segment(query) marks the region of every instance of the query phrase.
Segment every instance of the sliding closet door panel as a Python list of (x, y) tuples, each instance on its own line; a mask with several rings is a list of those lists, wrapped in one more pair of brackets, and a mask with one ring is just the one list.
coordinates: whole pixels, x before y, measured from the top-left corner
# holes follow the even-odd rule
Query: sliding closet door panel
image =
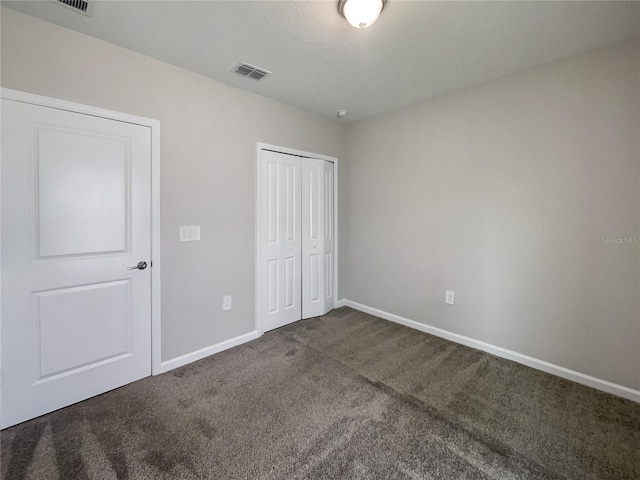
[(260, 306), (263, 330), (268, 331), (301, 319), (323, 315), (334, 307), (334, 166), (331, 162), (262, 150), (261, 155), (261, 263), (260, 274), (262, 283)]
[(325, 270), (324, 253), (324, 212), (325, 208), (324, 201), (324, 161), (313, 159), (304, 159), (302, 166), (302, 207), (303, 211), (302, 220), (302, 256), (303, 260), (302, 273), (302, 293), (303, 301), (302, 318), (309, 318), (325, 314), (324, 293), (325, 286), (324, 281)]
[(279, 225), (280, 221), (280, 196), (279, 192), (280, 184), (281, 163), (278, 158), (270, 155), (263, 154), (262, 173), (263, 185), (262, 214), (263, 224), (262, 240), (262, 259), (264, 263), (261, 268), (263, 289), (262, 290), (262, 311), (266, 325), (276, 321), (281, 315), (281, 306), (279, 300), (281, 288), (279, 271), (281, 267), (281, 246)]
[(300, 207), (301, 185), (300, 158), (292, 156), (263, 150), (262, 155), (262, 230), (262, 298), (261, 307), (263, 322), (263, 329), (267, 331), (301, 319), (301, 231), (300, 221), (301, 211)]
[(317, 302), (320, 298), (319, 287), (320, 274), (319, 267), (319, 254), (318, 245), (320, 242), (318, 231), (321, 226), (319, 223), (320, 196), (319, 192), (320, 188), (319, 178), (322, 173), (320, 169), (312, 165), (309, 169), (309, 190), (308, 194), (309, 204), (309, 237), (310, 243), (308, 242), (309, 267), (308, 274), (310, 284), (309, 287), (309, 301), (313, 303)]
[(331, 162), (324, 162), (324, 261), (325, 266), (324, 279), (324, 295), (325, 313), (333, 309), (335, 304), (334, 293), (334, 233), (334, 164)]
[(282, 258), (284, 262), (283, 267), (283, 325), (301, 319), (301, 303), (302, 299), (301, 286), (301, 252), (302, 248), (301, 235), (301, 181), (300, 158), (294, 156), (281, 154), (284, 171), (283, 179), (284, 187), (282, 192), (283, 200), (283, 213), (284, 217)]

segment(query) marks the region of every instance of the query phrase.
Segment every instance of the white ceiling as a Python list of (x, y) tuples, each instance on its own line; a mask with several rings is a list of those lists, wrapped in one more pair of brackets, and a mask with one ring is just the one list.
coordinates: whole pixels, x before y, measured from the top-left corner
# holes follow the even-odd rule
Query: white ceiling
[[(640, 2), (551, 2), (531, 1), (509, 2), (445, 2), (389, 0), (378, 22), (363, 31), (353, 28), (337, 13), (337, 1), (98, 1), (90, 18), (48, 1), (2, 2), (11, 8), (185, 68), (224, 83), (254, 92), (335, 119), (337, 110), (346, 108), (350, 113), (345, 121), (354, 121), (517, 71), (616, 42), (640, 33)], [(240, 60), (273, 71), (272, 75), (258, 82), (230, 72)]]

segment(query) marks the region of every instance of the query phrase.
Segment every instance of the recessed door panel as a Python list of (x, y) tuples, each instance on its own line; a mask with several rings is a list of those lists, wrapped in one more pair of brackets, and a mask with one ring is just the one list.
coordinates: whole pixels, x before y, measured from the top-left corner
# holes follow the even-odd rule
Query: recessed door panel
[(279, 164), (276, 162), (268, 162), (267, 167), (267, 243), (276, 244), (279, 242), (279, 222), (280, 218), (279, 205)]
[(295, 291), (298, 283), (296, 280), (296, 271), (295, 264), (296, 260), (294, 256), (285, 259), (285, 290), (284, 309), (291, 309), (296, 307), (295, 295)]
[(297, 188), (300, 181), (297, 165), (285, 165), (285, 182), (284, 201), (285, 205), (284, 209), (285, 223), (284, 236), (285, 242), (295, 242), (299, 236), (299, 224), (297, 203), (299, 202), (299, 198), (296, 198)]
[(320, 165), (317, 166), (309, 167), (308, 172), (308, 177), (309, 179), (308, 184), (309, 188), (308, 193), (309, 216), (308, 231), (308, 235), (310, 239), (316, 240), (318, 239), (319, 221), (319, 211), (320, 207), (319, 203), (320, 199), (320, 178), (319, 169)]
[(6, 427), (88, 398), (151, 374), (151, 268), (128, 270), (142, 260), (150, 265), (151, 132), (149, 127), (83, 114), (3, 99), (2, 104), (2, 352), (2, 427)]
[(41, 257), (114, 252), (124, 252), (127, 247), (128, 220), (127, 216), (130, 169), (130, 145), (126, 138), (102, 135), (81, 130), (59, 129), (48, 126), (36, 127), (38, 138), (36, 168), (39, 251)]
[(268, 300), (267, 311), (270, 315), (278, 312), (278, 293), (279, 288), (278, 281), (279, 259), (272, 259), (267, 261), (267, 296)]
[(332, 285), (333, 263), (332, 252), (327, 252), (329, 253), (325, 253), (325, 298), (332, 297), (333, 283)]
[(84, 368), (117, 356), (131, 354), (132, 339), (131, 318), (131, 287), (130, 280), (118, 281), (35, 293), (40, 361), (39, 365), (38, 380)]
[(309, 298), (310, 302), (315, 302), (319, 301), (320, 297), (320, 292), (319, 294), (320, 286), (320, 269), (319, 254), (309, 254)]
[(325, 162), (324, 177), (324, 227), (325, 239), (331, 242), (333, 238), (333, 198), (334, 194), (333, 189), (333, 165), (329, 162)]

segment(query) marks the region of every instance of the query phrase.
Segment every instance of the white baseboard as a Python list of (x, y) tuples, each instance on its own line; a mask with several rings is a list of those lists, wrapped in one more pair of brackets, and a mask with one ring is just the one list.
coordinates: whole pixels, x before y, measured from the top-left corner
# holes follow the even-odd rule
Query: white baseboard
[(342, 298), (336, 305), (345, 306), (424, 332), (436, 336), (513, 361), (575, 382), (624, 398), (640, 403), (640, 391), (581, 373), (541, 360), (484, 342), (415, 321), (384, 311)]
[(160, 374), (188, 364), (239, 345), (251, 341), (261, 336), (257, 331), (253, 331), (202, 349), (165, 361), (161, 362), (159, 371), (154, 373), (154, 375)]
[(339, 308), (345, 306), (346, 306), (346, 304), (347, 300), (343, 299), (339, 299), (335, 304), (335, 308)]

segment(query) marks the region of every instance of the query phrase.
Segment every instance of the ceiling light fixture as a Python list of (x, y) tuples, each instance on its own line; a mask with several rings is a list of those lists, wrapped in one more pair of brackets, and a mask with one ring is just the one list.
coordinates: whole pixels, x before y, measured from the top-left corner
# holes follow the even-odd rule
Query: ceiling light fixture
[(348, 115), (348, 111), (346, 110), (339, 110), (337, 113), (337, 117), (341, 119), (347, 116)]
[(386, 0), (339, 0), (338, 5), (339, 13), (353, 26), (357, 28), (363, 29), (373, 24), (378, 18), (386, 3)]

